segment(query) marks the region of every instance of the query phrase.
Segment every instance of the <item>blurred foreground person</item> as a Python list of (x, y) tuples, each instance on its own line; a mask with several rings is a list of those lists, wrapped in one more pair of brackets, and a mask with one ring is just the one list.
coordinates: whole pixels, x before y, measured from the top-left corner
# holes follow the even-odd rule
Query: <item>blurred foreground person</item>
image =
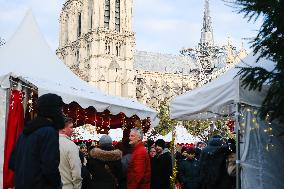
[(81, 161), (79, 155), (79, 150), (77, 146), (71, 139), (71, 137), (73, 133), (73, 120), (70, 118), (65, 118), (65, 124), (64, 128), (59, 131), (59, 136), (60, 158), (60, 163), (59, 168), (63, 185), (62, 189), (81, 189), (82, 182), (81, 173)]
[(131, 141), (129, 142), (133, 147), (132, 157), (130, 161), (128, 166), (127, 185), (127, 189), (150, 189), (151, 172), (150, 161), (149, 156), (142, 142), (143, 136), (143, 134), (141, 130), (135, 128), (131, 130), (129, 140)]
[(24, 129), (18, 140), (9, 162), (9, 168), (15, 172), (15, 188), (20, 189), (61, 189), (61, 180), (59, 170), (58, 168), (60, 160), (59, 145), (59, 137), (58, 130), (64, 127), (64, 119), (62, 111), (63, 103), (62, 98), (55, 94), (46, 94), (39, 97), (37, 103), (37, 117), (25, 125)]

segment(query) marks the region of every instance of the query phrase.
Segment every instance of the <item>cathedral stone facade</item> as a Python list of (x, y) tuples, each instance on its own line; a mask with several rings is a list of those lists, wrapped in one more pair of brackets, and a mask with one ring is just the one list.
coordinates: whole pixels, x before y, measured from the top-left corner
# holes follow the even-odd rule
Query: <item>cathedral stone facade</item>
[[(108, 94), (113, 95), (122, 96), (135, 99), (154, 108), (158, 108), (160, 102), (165, 99), (169, 99), (186, 91), (188, 91), (200, 85), (200, 62), (190, 56), (163, 54), (135, 50), (135, 35), (132, 29), (133, 5), (133, 0), (67, 0), (64, 4), (60, 16), (60, 26), (59, 47), (57, 50), (57, 54), (62, 61), (76, 74), (83, 79)], [(228, 68), (238, 60), (246, 55), (246, 50), (236, 51), (229, 42), (224, 48), (226, 52), (222, 62), (226, 63), (221, 68), (215, 71), (215, 77), (224, 72), (223, 69)], [(213, 46), (213, 33), (211, 30), (211, 20), (206, 20), (209, 15), (209, 1), (206, 0), (203, 27), (200, 41), (208, 46)], [(210, 65), (215, 68), (217, 65)]]
[(101, 90), (109, 94), (134, 98), (136, 97), (135, 90), (135, 85), (134, 81), (135, 71), (133, 67), (135, 43), (135, 37), (132, 28), (132, 0), (127, 0), (123, 1), (117, 0), (67, 0), (63, 6), (60, 16), (60, 29), (59, 46), (57, 54), (71, 70), (83, 79), (87, 81)]

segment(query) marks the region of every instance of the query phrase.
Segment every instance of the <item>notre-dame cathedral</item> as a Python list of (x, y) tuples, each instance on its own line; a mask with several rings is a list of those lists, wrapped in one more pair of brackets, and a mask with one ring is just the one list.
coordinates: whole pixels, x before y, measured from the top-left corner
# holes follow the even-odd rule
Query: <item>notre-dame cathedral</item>
[(201, 30), (201, 39), (196, 49), (182, 49), (180, 55), (176, 55), (139, 51), (135, 49), (135, 34), (132, 29), (133, 7), (133, 0), (67, 0), (64, 4), (60, 16), (59, 48), (57, 50), (57, 54), (62, 60), (73, 72), (86, 81), (108, 94), (127, 97), (135, 99), (154, 108), (158, 108), (159, 104), (162, 100), (171, 98), (202, 85), (226, 71), (235, 63), (247, 55), (246, 51), (242, 47), (239, 51), (229, 42), (221, 47), (216, 47), (214, 43), (212, 26), (209, 11), (209, 0), (205, 0), (205, 5), (203, 21), (203, 26)]

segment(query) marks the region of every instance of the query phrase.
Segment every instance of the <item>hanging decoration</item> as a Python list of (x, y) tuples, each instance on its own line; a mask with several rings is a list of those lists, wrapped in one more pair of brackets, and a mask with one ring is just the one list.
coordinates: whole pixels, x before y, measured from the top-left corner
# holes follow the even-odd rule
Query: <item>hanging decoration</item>
[(104, 112), (97, 112), (95, 108), (91, 106), (85, 109), (82, 108), (78, 103), (74, 102), (65, 105), (63, 109), (64, 114), (74, 120), (74, 126), (76, 127), (81, 126), (86, 124), (90, 124), (96, 127), (96, 131), (101, 134), (108, 134), (110, 129), (122, 128), (124, 130), (129, 130), (132, 128), (137, 127), (141, 128), (145, 133), (150, 127), (150, 119), (146, 119), (142, 120), (137, 116), (135, 115), (130, 117), (126, 117), (124, 113), (120, 113), (116, 115), (111, 114), (109, 110), (105, 110)]
[(24, 125), (24, 118), (23, 99), (23, 95), (21, 91), (15, 90), (11, 90), (11, 91), (8, 115), (7, 123), (5, 140), (4, 155), (3, 177), (3, 188), (5, 189), (14, 187), (13, 185), (14, 175), (12, 171), (8, 168), (8, 162), (10, 158), (10, 156), (18, 138), (23, 129)]
[(233, 133), (235, 129), (235, 121), (230, 119), (226, 121), (226, 125), (229, 129), (231, 133)]

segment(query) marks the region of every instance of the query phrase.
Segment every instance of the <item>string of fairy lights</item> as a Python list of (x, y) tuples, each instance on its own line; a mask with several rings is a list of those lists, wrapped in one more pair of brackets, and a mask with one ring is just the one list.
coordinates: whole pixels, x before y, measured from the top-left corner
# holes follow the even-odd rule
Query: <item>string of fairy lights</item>
[[(265, 148), (268, 152), (274, 149), (275, 148), (275, 144), (273, 142), (274, 132), (272, 127), (272, 123), (271, 123), (269, 114), (267, 114), (265, 120), (259, 120), (257, 116), (258, 114), (258, 110), (256, 107), (246, 106), (240, 114), (240, 128), (241, 136), (244, 136), (246, 127), (251, 121), (250, 133), (251, 132), (259, 132), (260, 126), (260, 122), (266, 123), (262, 125), (264, 126), (263, 131), (267, 136), (267, 141), (265, 145)], [(246, 120), (246, 116), (251, 113), (252, 119), (248, 120)]]
[[(78, 107), (74, 109), (70, 109), (70, 104), (66, 104), (64, 110), (65, 115), (69, 117), (70, 116), (74, 121), (74, 125), (77, 126), (88, 124), (90, 124), (95, 128), (98, 133), (108, 134), (109, 130), (112, 129), (114, 123), (115, 128), (130, 129), (136, 127), (142, 128), (145, 133), (149, 129), (151, 125), (150, 119), (148, 118), (142, 120), (136, 115), (130, 117), (126, 117), (122, 112), (116, 115), (113, 115), (107, 110), (103, 112), (97, 112), (93, 106), (93, 111), (87, 112), (90, 108), (85, 109), (78, 105)], [(9, 106), (14, 107), (14, 95), (12, 91), (18, 91), (22, 94), (22, 99), (20, 100), (24, 107), (25, 111), (25, 119), (33, 119), (36, 115), (36, 101), (38, 97), (37, 94), (37, 88), (16, 80), (10, 79), (12, 86), (7, 94), (10, 94), (11, 98), (10, 102), (3, 98), (1, 100), (3, 105), (9, 102)], [(2, 116), (4, 120), (6, 116), (4, 112)]]

